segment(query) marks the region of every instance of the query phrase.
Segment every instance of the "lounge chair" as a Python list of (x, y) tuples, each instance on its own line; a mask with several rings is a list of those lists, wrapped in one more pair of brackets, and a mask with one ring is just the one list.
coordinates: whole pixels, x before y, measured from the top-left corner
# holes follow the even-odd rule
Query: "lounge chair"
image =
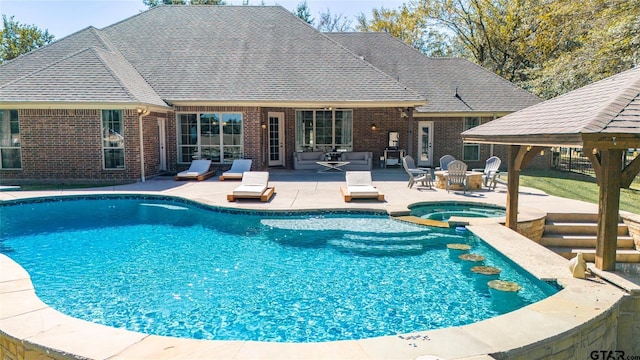
[(268, 187), (269, 174), (268, 172), (248, 171), (242, 175), (242, 183), (232, 193), (227, 195), (227, 200), (232, 202), (239, 198), (259, 199), (263, 202), (268, 201), (274, 194), (274, 187)]
[(402, 158), (403, 167), (409, 176), (408, 188), (411, 188), (417, 182), (421, 182), (423, 186), (427, 186), (432, 187), (432, 177), (430, 169), (424, 168), (416, 168), (414, 159), (410, 156), (406, 156)]
[(198, 160), (193, 160), (188, 170), (178, 173), (174, 178), (176, 181), (181, 180), (196, 180), (201, 181), (215, 175), (215, 171), (210, 171), (211, 160), (203, 159)]
[(251, 159), (237, 159), (233, 161), (230, 169), (219, 176), (219, 180), (221, 181), (229, 179), (238, 180), (242, 180), (244, 172), (249, 172), (251, 167), (252, 161)]
[(454, 160), (448, 164), (448, 168), (446, 178), (446, 189), (449, 193), (451, 185), (458, 185), (463, 186), (465, 194), (467, 190), (467, 164), (459, 160)]
[(340, 190), (345, 202), (349, 202), (355, 198), (362, 198), (360, 199), (371, 198), (376, 199), (380, 201), (384, 201), (384, 195), (375, 188), (372, 183), (371, 171), (345, 171), (346, 187), (341, 185)]
[(489, 188), (490, 191), (493, 186), (493, 190), (495, 190), (496, 184), (496, 178), (499, 171), (498, 171), (501, 161), (497, 156), (493, 156), (486, 160), (485, 166), (482, 177), (483, 183), (484, 186)]
[(445, 171), (449, 170), (448, 169), (448, 164), (455, 160), (457, 160), (451, 155), (445, 155), (440, 158), (440, 170)]

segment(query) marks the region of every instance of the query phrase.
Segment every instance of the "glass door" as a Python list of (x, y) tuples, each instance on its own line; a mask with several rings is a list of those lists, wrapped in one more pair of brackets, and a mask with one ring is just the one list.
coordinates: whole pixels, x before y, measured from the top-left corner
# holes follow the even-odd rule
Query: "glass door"
[(418, 124), (418, 145), (419, 153), (417, 161), (417, 166), (430, 167), (433, 165), (433, 153), (432, 149), (433, 135), (433, 121), (419, 121)]
[(284, 166), (284, 126), (284, 113), (270, 113), (268, 115), (267, 133), (268, 139), (267, 138), (268, 153), (268, 166)]

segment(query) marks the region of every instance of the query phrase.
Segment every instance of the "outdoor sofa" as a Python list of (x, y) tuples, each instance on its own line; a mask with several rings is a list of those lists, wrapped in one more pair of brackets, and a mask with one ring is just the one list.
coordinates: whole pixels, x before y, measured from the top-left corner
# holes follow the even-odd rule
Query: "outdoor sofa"
[[(341, 168), (345, 170), (366, 171), (372, 170), (373, 158), (372, 152), (342, 152), (338, 161), (347, 161), (350, 163)], [(313, 151), (315, 152), (297, 152), (293, 153), (293, 166), (295, 170), (308, 169), (316, 170), (322, 167), (316, 163), (319, 161), (325, 161), (327, 160), (325, 152)]]

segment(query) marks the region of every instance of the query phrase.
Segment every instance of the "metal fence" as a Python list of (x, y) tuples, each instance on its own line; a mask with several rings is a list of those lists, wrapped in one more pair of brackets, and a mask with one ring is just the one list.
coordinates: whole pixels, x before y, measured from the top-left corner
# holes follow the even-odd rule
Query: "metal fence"
[[(552, 168), (563, 171), (567, 171), (579, 173), (595, 177), (595, 173), (591, 162), (582, 152), (582, 148), (552, 148)], [(629, 149), (626, 154), (625, 159), (625, 165), (631, 161), (640, 153), (640, 149)], [(635, 188), (640, 186), (640, 176), (636, 176), (633, 182)]]

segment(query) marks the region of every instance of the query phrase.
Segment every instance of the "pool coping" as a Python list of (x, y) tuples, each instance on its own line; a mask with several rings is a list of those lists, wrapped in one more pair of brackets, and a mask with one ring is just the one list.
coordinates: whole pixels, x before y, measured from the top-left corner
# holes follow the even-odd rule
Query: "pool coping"
[(345, 358), (370, 359), (412, 359), (429, 354), (449, 359), (479, 356), (517, 351), (557, 338), (606, 315), (625, 295), (624, 291), (608, 283), (595, 279), (584, 280), (572, 278), (565, 259), (558, 255), (494, 221), (490, 223), (470, 224), (468, 229), (537, 278), (544, 280), (555, 280), (564, 288), (556, 294), (546, 299), (513, 312), (469, 325), (421, 332), (356, 340), (316, 343), (281, 343), (246, 341), (216, 341), (183, 339), (143, 334), (92, 323), (62, 314), (45, 305), (36, 295), (28, 273), (19, 265), (5, 255), (0, 255), (0, 334), (24, 343), (25, 351), (43, 352), (54, 358), (77, 357), (103, 359), (153, 358), (158, 359), (191, 358), (227, 358), (231, 359), (282, 358), (313, 358), (322, 359)]

